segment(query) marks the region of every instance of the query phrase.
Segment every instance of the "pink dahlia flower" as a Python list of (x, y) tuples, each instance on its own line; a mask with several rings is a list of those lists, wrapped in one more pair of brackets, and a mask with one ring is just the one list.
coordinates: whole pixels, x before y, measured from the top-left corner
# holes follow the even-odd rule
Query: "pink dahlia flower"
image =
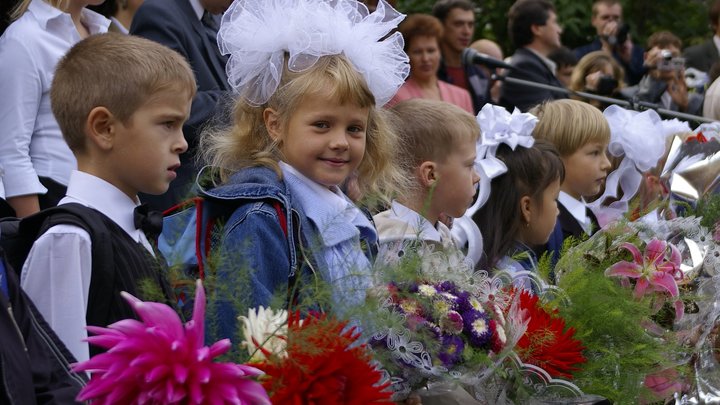
[(91, 381), (79, 394), (77, 401), (91, 400), (96, 404), (271, 404), (264, 387), (251, 378), (263, 374), (260, 370), (253, 367), (231, 363), (218, 363), (212, 361), (232, 348), (229, 339), (220, 340), (209, 347), (204, 345), (205, 292), (199, 279), (197, 285), (193, 318), (183, 326), (179, 317), (173, 309), (164, 304), (142, 301), (127, 293), (121, 293), (142, 320), (126, 319), (115, 323), (106, 328), (89, 326), (88, 330), (95, 334), (87, 339), (89, 343), (108, 350), (74, 366), (73, 370), (77, 372), (87, 371), (91, 373)]

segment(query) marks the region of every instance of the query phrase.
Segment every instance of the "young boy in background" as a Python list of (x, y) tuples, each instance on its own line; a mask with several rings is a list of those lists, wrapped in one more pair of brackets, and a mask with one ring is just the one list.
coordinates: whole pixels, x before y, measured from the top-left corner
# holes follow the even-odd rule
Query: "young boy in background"
[(398, 103), (391, 110), (397, 117), (397, 127), (403, 148), (397, 155), (407, 173), (408, 185), (400, 191), (389, 209), (374, 216), (381, 247), (396, 246), (388, 252), (401, 252), (403, 244), (413, 241), (436, 245), (436, 250), (456, 249), (448, 227), (442, 222), (441, 217), (445, 215), (451, 218), (461, 217), (472, 203), (480, 177), (475, 169), (476, 144), (480, 135), (480, 128), (473, 116), (456, 106), (445, 102), (422, 99), (415, 99)]
[(553, 264), (557, 260), (564, 240), (571, 236), (578, 238), (590, 236), (599, 229), (598, 220), (587, 206), (584, 199), (598, 194), (602, 190), (611, 165), (607, 155), (607, 149), (610, 139), (610, 129), (607, 121), (601, 111), (589, 104), (575, 100), (566, 99), (547, 102), (533, 108), (530, 112), (537, 116), (539, 120), (532, 135), (537, 139), (544, 139), (554, 144), (558, 151), (565, 167), (565, 176), (560, 188), (558, 203), (559, 213), (555, 229), (545, 249), (553, 254)]

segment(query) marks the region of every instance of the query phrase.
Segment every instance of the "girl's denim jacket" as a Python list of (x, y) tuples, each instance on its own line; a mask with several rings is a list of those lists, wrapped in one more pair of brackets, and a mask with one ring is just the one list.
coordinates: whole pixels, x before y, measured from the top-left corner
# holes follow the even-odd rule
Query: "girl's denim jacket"
[[(320, 277), (319, 266), (325, 266), (322, 254), (312, 254), (311, 241), (317, 240), (317, 229), (293, 200), (290, 191), (274, 170), (264, 167), (249, 167), (236, 172), (225, 184), (205, 192), (207, 198), (231, 204), (235, 208), (225, 224), (219, 243), (214, 244), (215, 256), (219, 258), (217, 285), (229, 289), (230, 293), (227, 299), (220, 299), (218, 304), (219, 322), (219, 337), (237, 338), (237, 315), (246, 315), (238, 312), (238, 300), (242, 302), (242, 307), (256, 308), (261, 305), (267, 307), (272, 303), (277, 305), (278, 301), (272, 299), (279, 296), (284, 299), (285, 306), (292, 300), (302, 300), (302, 296), (293, 295), (295, 281), (302, 283)], [(281, 225), (278, 210), (284, 214), (286, 235)]]

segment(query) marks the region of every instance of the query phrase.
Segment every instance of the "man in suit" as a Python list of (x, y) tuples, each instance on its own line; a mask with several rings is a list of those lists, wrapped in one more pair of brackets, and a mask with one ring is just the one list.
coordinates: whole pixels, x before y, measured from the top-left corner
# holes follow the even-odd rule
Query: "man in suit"
[(714, 34), (712, 38), (701, 44), (689, 47), (684, 50), (683, 56), (686, 60), (686, 67), (691, 67), (708, 73), (712, 65), (720, 59), (719, 51), (720, 47), (720, 0), (715, 0), (709, 10), (709, 16), (710, 24), (713, 29)]
[(473, 37), (475, 20), (473, 3), (468, 0), (440, 0), (434, 6), (432, 12), (434, 16), (440, 20), (443, 25), (443, 34), (440, 44), (442, 59), (437, 74), (439, 79), (445, 82), (450, 83), (468, 90), (472, 99), (474, 112), (477, 113), (490, 99), (490, 77), (477, 65), (464, 63), (462, 56), (463, 51), (470, 46)]
[[(560, 35), (563, 31), (558, 24), (554, 6), (547, 0), (519, 0), (509, 10), (508, 30), (512, 40), (517, 49), (510, 63), (516, 68), (510, 71), (507, 77), (520, 79), (536, 83), (559, 87), (563, 87), (555, 75), (556, 64), (547, 57), (553, 51), (561, 47)], [(507, 81), (502, 86), (500, 104), (511, 110), (516, 107), (523, 111), (528, 111), (531, 107), (547, 100), (566, 98), (566, 94), (562, 91), (547, 90), (522, 84), (518, 84)]]
[(146, 0), (135, 13), (130, 30), (131, 34), (142, 36), (167, 46), (184, 56), (195, 73), (198, 89), (197, 93), (192, 102), (190, 116), (183, 129), (189, 147), (187, 152), (181, 155), (181, 168), (177, 171), (178, 177), (170, 186), (168, 192), (159, 197), (142, 195), (141, 199), (157, 210), (164, 210), (188, 198), (198, 170), (194, 161), (197, 142), (202, 130), (207, 127), (230, 124), (230, 89), (225, 70), (227, 58), (220, 54), (216, 38), (220, 22), (220, 16), (231, 4), (233, 0)]

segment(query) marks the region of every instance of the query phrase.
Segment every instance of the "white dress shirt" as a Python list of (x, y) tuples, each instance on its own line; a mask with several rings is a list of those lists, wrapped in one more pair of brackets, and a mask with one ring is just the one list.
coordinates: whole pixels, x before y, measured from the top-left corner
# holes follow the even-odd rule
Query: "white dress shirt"
[[(31, 298), (46, 320), (78, 361), (89, 359), (89, 345), (82, 340), (87, 339), (86, 322), (86, 314), (92, 267), (92, 247), (89, 235), (84, 229), (70, 225), (58, 225), (52, 227), (35, 241), (23, 267), (21, 277), (21, 286)], [(75, 202), (96, 209), (108, 217), (124, 230), (133, 240), (142, 244), (152, 253), (152, 247), (143, 233), (134, 226), (133, 212), (138, 202), (131, 199), (121, 191), (109, 183), (99, 178), (80, 171), (72, 171), (66, 197), (61, 200), (60, 204)]]
[(560, 191), (558, 198), (558, 202), (562, 204), (577, 221), (581, 226), (586, 234), (590, 235), (592, 224), (591, 220), (587, 214), (588, 207), (584, 201), (576, 199), (563, 191)]
[[(50, 178), (64, 185), (68, 184), (70, 173), (77, 165), (75, 158), (66, 144), (51, 109), (49, 92), (57, 62), (81, 38), (70, 16), (42, 0), (33, 0), (24, 14), (9, 26), (0, 39), (0, 94), (3, 100), (0, 104), (0, 162), (5, 169), (4, 183), (7, 197), (34, 194), (43, 194), (47, 191), (38, 180), (38, 176)], [(83, 10), (81, 18), (91, 34), (106, 32), (110, 21), (100, 15), (89, 10)], [(82, 89), (77, 89), (77, 97), (83, 97)]]
[(198, 20), (201, 20), (203, 15), (205, 11), (204, 7), (201, 5), (199, 0), (189, 0), (190, 4), (197, 16)]

